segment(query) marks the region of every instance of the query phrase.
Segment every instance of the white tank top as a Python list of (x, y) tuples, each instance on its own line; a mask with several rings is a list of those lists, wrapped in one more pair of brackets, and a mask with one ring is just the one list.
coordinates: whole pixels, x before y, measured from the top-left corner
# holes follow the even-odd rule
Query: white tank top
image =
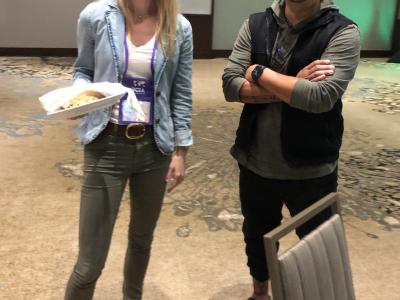
[[(155, 36), (148, 42), (144, 45), (138, 47), (134, 45), (131, 41), (127, 35), (127, 45), (128, 49), (129, 57), (127, 72), (127, 76), (132, 77), (136, 77), (140, 78), (151, 79), (153, 75), (151, 68), (152, 58), (155, 42)], [(119, 113), (119, 102), (113, 106), (110, 122), (118, 125)]]

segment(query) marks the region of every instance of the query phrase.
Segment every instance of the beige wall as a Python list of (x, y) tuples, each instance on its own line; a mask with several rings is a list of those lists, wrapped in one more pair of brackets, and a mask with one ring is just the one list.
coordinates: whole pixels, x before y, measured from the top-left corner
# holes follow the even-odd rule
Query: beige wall
[[(90, 0), (0, 0), (0, 47), (45, 48), (75, 48), (76, 23), (79, 13)], [(357, 22), (361, 28), (363, 40), (363, 49), (368, 50), (390, 50), (391, 36), (395, 14), (395, 6), (396, 0), (386, 0), (387, 7), (375, 7), (378, 0), (335, 0), (342, 9), (347, 14)], [(263, 11), (273, 0), (214, 0), (214, 20), (213, 49), (231, 49), (240, 27), (243, 22), (252, 12)], [(200, 7), (190, 5), (200, 0), (179, 0), (185, 5), (199, 10), (204, 8), (203, 6), (210, 2), (204, 0)]]
[(238, 32), (245, 19), (247, 19), (251, 13), (265, 10), (274, 0), (214, 0), (214, 24), (213, 45), (213, 49), (220, 50), (231, 49), (236, 38)]
[(196, 14), (211, 15), (212, 9), (212, 0), (178, 0), (178, 4), (182, 13), (191, 14)]
[(76, 23), (79, 13), (90, 0), (0, 0), (0, 47), (44, 48), (75, 48), (76, 44), (75, 39)]

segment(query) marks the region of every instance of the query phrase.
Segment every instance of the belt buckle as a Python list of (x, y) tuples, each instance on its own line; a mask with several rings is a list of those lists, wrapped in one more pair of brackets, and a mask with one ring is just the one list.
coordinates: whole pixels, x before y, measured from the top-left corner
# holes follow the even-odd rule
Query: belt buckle
[[(128, 124), (125, 130), (125, 135), (127, 139), (133, 140), (137, 140), (143, 138), (145, 134), (146, 130), (145, 125), (141, 123), (132, 123)], [(138, 135), (131, 135), (130, 136), (129, 131), (131, 128), (135, 128), (140, 129), (140, 134)]]

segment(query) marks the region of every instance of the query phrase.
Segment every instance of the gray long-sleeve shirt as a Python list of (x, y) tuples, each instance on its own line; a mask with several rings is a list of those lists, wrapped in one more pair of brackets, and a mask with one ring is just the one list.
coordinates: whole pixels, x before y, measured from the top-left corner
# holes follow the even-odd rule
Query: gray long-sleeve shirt
[[(349, 83), (353, 79), (359, 61), (360, 47), (360, 35), (358, 29), (354, 24), (340, 31), (333, 36), (323, 54), (321, 59), (329, 59), (336, 69), (334, 75), (330, 76), (323, 81), (313, 82), (303, 79), (299, 79), (294, 88), (291, 98), (291, 106), (303, 110), (314, 113), (321, 113), (331, 110), (338, 99), (342, 97)], [(263, 109), (259, 111), (257, 129), (250, 153), (234, 153), (234, 157), (244, 166), (263, 177), (277, 179), (304, 179), (321, 177), (330, 174), (337, 166), (337, 162), (302, 168), (293, 168), (289, 166), (283, 157), (280, 138), (281, 122), (281, 102), (265, 105)], [(247, 69), (251, 64), (251, 37), (248, 20), (242, 26), (223, 75), (223, 89), (227, 101), (240, 101), (240, 89), (245, 81), (244, 76)], [(285, 18), (283, 9), (284, 1), (280, 0), (275, 0), (272, 6), (274, 14), (279, 26), (279, 30), (274, 48), (271, 68), (280, 73), (284, 73), (291, 56), (298, 37), (297, 30), (315, 18), (323, 11), (327, 9), (337, 9), (330, 0), (322, 0), (320, 12), (309, 19), (302, 22), (294, 27), (290, 26)], [(277, 48), (280, 55), (275, 55)]]

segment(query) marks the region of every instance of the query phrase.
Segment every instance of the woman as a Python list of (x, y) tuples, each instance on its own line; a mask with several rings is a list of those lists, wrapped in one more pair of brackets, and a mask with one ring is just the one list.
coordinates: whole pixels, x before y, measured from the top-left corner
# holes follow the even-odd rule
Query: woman
[(83, 118), (78, 129), (80, 140), (84, 145), (84, 176), (81, 198), (79, 235), (79, 256), (67, 286), (65, 299), (72, 300), (92, 299), (96, 282), (100, 275), (105, 263), (118, 210), (125, 186), (129, 178), (131, 205), (131, 219), (129, 227), (128, 247), (125, 259), (123, 293), (125, 299), (141, 299), (144, 277), (148, 265), (153, 234), (161, 209), (167, 181), (171, 181), (170, 191), (183, 181), (185, 169), (185, 159), (188, 146), (192, 145), (191, 118), (192, 101), (191, 87), (193, 42), (190, 23), (176, 11), (176, 0), (103, 0), (91, 3), (81, 13), (78, 24), (78, 43), (79, 53), (75, 68), (75, 84), (90, 82), (120, 82), (127, 87), (133, 88), (146, 116), (146, 121), (140, 123), (127, 102), (123, 98), (118, 105), (90, 113)]

